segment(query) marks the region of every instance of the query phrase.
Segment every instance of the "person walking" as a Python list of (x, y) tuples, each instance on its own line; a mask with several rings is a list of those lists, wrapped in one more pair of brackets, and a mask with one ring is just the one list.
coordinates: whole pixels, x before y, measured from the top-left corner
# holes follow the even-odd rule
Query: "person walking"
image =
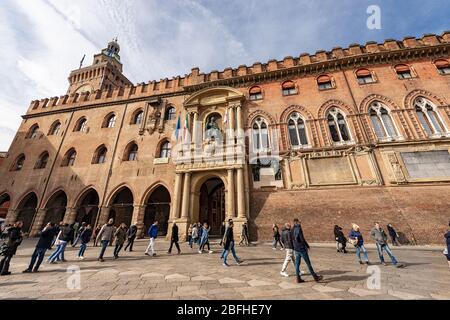
[(244, 222), (242, 226), (241, 233), (241, 241), (240, 239), (239, 245), (249, 246), (248, 234), (248, 230), (247, 223)]
[(93, 233), (92, 228), (90, 225), (86, 225), (81, 233), (79, 237), (79, 239), (81, 242), (80, 248), (77, 256), (79, 260), (84, 260), (84, 256), (87, 245), (90, 241)]
[(155, 247), (155, 243), (158, 233), (158, 221), (155, 221), (149, 229), (148, 232), (148, 234), (150, 238), (149, 244), (145, 252), (145, 255), (150, 255), (149, 253), (150, 249), (152, 252), (152, 256), (156, 256)]
[(178, 251), (178, 254), (181, 254), (181, 252), (179, 244), (179, 236), (178, 227), (176, 224), (176, 220), (173, 221), (173, 222), (171, 234), (171, 240), (169, 249), (167, 253), (170, 254), (171, 254), (174, 243)]
[(227, 258), (230, 251), (231, 251), (234, 259), (237, 265), (239, 265), (244, 261), (237, 257), (235, 249), (234, 237), (233, 228), (233, 220), (229, 218), (228, 222), (228, 226), (225, 231), (225, 234), (223, 240), (223, 244), (224, 248), (221, 255), (221, 260), (223, 257), (223, 266), (228, 267), (230, 266), (227, 262)]
[(390, 222), (387, 226), (387, 229), (392, 242), (392, 245), (395, 246), (399, 246), (398, 238), (399, 238), (398, 234)]
[[(284, 229), (282, 230), (281, 237), (281, 241), (283, 244), (285, 249), (286, 255), (280, 273), (280, 275), (285, 277), (289, 277), (289, 275), (286, 271), (289, 264), (291, 261), (295, 269), (295, 263), (293, 243), (291, 229), (291, 225), (288, 223), (286, 223)], [(300, 272), (300, 276), (302, 274), (301, 270)]]
[(111, 240), (114, 235), (115, 228), (114, 225), (114, 221), (113, 219), (109, 219), (108, 223), (102, 226), (96, 238), (96, 242), (100, 241), (101, 245), (100, 255), (99, 253), (98, 261), (103, 262), (104, 262), (104, 254)]
[(192, 225), (189, 225), (188, 231), (187, 234), (187, 242), (189, 246), (191, 246), (192, 236)]
[(193, 224), (192, 227), (192, 238), (190, 244), (189, 244), (191, 249), (193, 248), (193, 244), (198, 242), (198, 238), (199, 234), (198, 232), (198, 228), (197, 224)]
[(117, 229), (114, 234), (115, 238), (115, 244), (114, 255), (114, 259), (118, 259), (119, 257), (120, 250), (121, 250), (124, 244), (127, 237), (127, 227), (125, 223), (122, 223)]
[(210, 254), (214, 252), (210, 249), (209, 236), (210, 228), (208, 224), (209, 223), (204, 223), (203, 227), (202, 236), (200, 240), (199, 254), (202, 254), (205, 246), (207, 245), (208, 247), (208, 251)]
[(278, 224), (273, 224), (273, 229), (272, 227), (273, 233), (273, 238), (272, 249), (275, 250), (276, 250), (278, 242), (280, 245), (280, 250), (283, 250), (283, 245), (280, 240), (281, 236), (280, 235), (279, 229), (277, 225)]
[[(356, 252), (356, 256), (360, 264), (365, 264), (369, 265), (369, 259), (367, 253), (367, 251), (364, 245), (364, 240), (362, 235), (360, 231), (360, 227), (356, 224), (352, 223), (352, 229), (349, 234), (349, 242), (355, 246)], [(363, 254), (364, 262), (361, 259), (361, 253)]]
[(316, 282), (322, 281), (323, 277), (315, 272), (311, 263), (308, 251), (310, 247), (304, 236), (299, 219), (294, 219), (294, 225), (291, 231), (294, 252), (295, 258), (295, 264), (297, 283), (301, 283), (305, 282), (301, 277), (301, 273), (300, 269), (301, 259), (303, 258), (307, 266), (310, 273), (313, 277)]
[(370, 233), (371, 237), (376, 243), (377, 250), (379, 257), (381, 263), (386, 266), (387, 264), (384, 259), (383, 252), (384, 250), (388, 254), (393, 264), (394, 265), (398, 268), (401, 268), (405, 266), (403, 264), (399, 264), (396, 258), (389, 247), (387, 241), (387, 236), (384, 230), (383, 230), (378, 222), (375, 222), (373, 227)]
[(334, 228), (334, 233), (336, 244), (337, 252), (347, 253), (346, 246), (347, 240), (343, 232), (341, 227), (337, 225), (335, 225)]
[(201, 243), (200, 243), (202, 235), (203, 229), (202, 225), (199, 221), (197, 224), (198, 235), (197, 240), (196, 244), (197, 243), (200, 248)]
[(124, 249), (126, 252), (129, 247), (129, 251), (132, 252), (133, 250), (134, 241), (135, 241), (137, 234), (137, 227), (134, 223), (133, 225), (131, 225), (127, 232), (127, 243)]
[(79, 228), (75, 228), (75, 239), (72, 245), (72, 247), (75, 247), (77, 244), (79, 242), (81, 233), (84, 231), (87, 225), (87, 223), (86, 222), (82, 222), (81, 226)]
[(444, 251), (444, 255), (446, 256), (449, 267), (450, 267), (450, 221), (449, 223), (449, 228), (444, 236), (444, 237), (446, 240), (446, 249)]
[(17, 252), (17, 248), (21, 245), (23, 237), (22, 231), (23, 223), (22, 221), (17, 221), (13, 226), (8, 229), (8, 240), (4, 249), (2, 252), (3, 257), (0, 262), (0, 276), (6, 276), (12, 274), (9, 270), (11, 260), (16, 253)]
[(54, 264), (58, 261), (66, 262), (64, 254), (65, 253), (65, 249), (72, 236), (72, 229), (69, 224), (65, 223), (62, 227), (59, 232), (56, 238), (56, 242), (55, 243), (57, 247), (54, 251), (49, 257), (47, 261), (51, 264)]
[(31, 261), (27, 269), (22, 272), (24, 273), (38, 272), (41, 264), (44, 258), (46, 251), (51, 248), (52, 243), (57, 231), (55, 224), (50, 222), (46, 226), (42, 231), (39, 238), (34, 251), (31, 257)]
[(222, 222), (222, 224), (220, 228), (220, 232), (221, 240), (219, 245), (221, 246), (224, 244), (222, 243), (225, 233), (226, 227), (225, 222)]

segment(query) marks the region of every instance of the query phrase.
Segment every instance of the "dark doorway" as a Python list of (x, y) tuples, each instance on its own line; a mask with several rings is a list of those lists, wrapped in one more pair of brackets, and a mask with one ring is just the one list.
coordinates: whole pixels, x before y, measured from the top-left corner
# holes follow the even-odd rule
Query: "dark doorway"
[(132, 224), (133, 207), (134, 199), (131, 190), (125, 187), (119, 192), (114, 196), (112, 203), (109, 218), (114, 218), (114, 225), (118, 227), (121, 223), (125, 223), (128, 227)]
[(205, 182), (202, 186), (200, 190), (200, 210), (199, 219), (201, 223), (208, 223), (211, 228), (210, 235), (220, 235), (220, 230), (222, 223), (225, 219), (225, 188), (224, 184), (222, 180), (217, 178), (213, 178)]
[(19, 204), (18, 209), (18, 213), (16, 221), (21, 221), (23, 222), (23, 226), (22, 231), (25, 233), (29, 233), (34, 216), (36, 213), (36, 209), (38, 204), (38, 200), (36, 194), (34, 193), (29, 193)]
[(170, 211), (171, 199), (169, 191), (163, 186), (158, 186), (152, 193), (148, 199), (146, 205), (144, 221), (144, 226), (145, 236), (147, 235), (147, 231), (152, 224), (153, 224), (156, 219), (159, 223), (159, 230), (158, 234), (162, 236), (168, 235), (167, 234), (169, 222)]
[(47, 210), (43, 226), (44, 224), (44, 227), (47, 223), (52, 222), (56, 224), (64, 220), (65, 212), (66, 214), (67, 198), (65, 192), (59, 191), (53, 195), (48, 202), (46, 206)]
[(0, 196), (0, 218), (1, 218), (5, 219), (7, 215), (9, 209), (10, 203), (10, 196), (6, 193)]
[(98, 207), (99, 203), (99, 197), (97, 193), (93, 188), (84, 195), (77, 209), (77, 215), (76, 222), (80, 223), (80, 224), (84, 222), (94, 227), (97, 217), (99, 209)]

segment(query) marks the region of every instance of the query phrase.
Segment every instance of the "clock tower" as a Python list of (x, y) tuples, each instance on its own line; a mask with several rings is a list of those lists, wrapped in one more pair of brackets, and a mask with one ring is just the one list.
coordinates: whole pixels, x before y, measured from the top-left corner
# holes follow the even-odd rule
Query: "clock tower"
[(80, 68), (71, 72), (68, 79), (70, 85), (67, 93), (69, 94), (87, 92), (85, 91), (92, 92), (98, 90), (112, 90), (116, 88), (122, 88), (128, 85), (132, 85), (131, 81), (123, 74), (123, 66), (120, 60), (120, 47), (117, 41), (117, 37), (110, 42), (109, 41), (108, 46), (99, 53), (94, 56), (92, 65), (85, 67), (80, 66)]

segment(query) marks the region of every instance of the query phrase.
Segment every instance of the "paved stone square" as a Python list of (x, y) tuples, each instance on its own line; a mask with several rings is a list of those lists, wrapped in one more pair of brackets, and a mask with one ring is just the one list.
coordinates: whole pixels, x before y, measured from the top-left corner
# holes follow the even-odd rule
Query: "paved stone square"
[[(353, 299), (450, 299), (450, 270), (439, 248), (394, 248), (394, 252), (399, 260), (407, 264), (405, 269), (379, 265), (375, 249), (369, 249), (369, 257), (375, 266), (380, 268), (380, 290), (370, 290), (367, 286), (368, 279), (371, 275), (365, 266), (357, 264), (353, 252), (346, 255), (338, 254), (332, 245), (316, 244), (311, 251), (311, 257), (315, 269), (325, 277), (321, 283), (315, 283), (307, 273), (304, 278), (307, 282), (296, 285), (294, 276), (283, 278), (279, 274), (285, 251), (272, 250), (269, 244), (264, 243), (249, 247), (237, 247), (238, 256), (246, 261), (238, 267), (231, 258), (229, 268), (222, 266), (219, 256), (220, 248), (217, 243), (213, 243), (214, 254), (198, 254), (196, 250), (192, 250), (183, 242), (182, 247), (183, 255), (167, 255), (168, 242), (161, 240), (157, 242), (158, 255), (154, 257), (143, 256), (147, 240), (137, 240), (134, 253), (122, 252), (120, 260), (111, 259), (113, 247), (109, 247), (106, 253), (106, 261), (102, 263), (95, 261), (100, 248), (88, 247), (85, 261), (76, 260), (77, 249), (68, 248), (66, 252), (67, 262), (54, 265), (43, 263), (40, 274), (24, 274), (20, 273), (27, 267), (36, 240), (25, 240), (13, 260), (11, 268), (13, 275), (0, 278), (0, 299), (95, 299), (101, 300), (148, 299), (218, 299), (222, 300), (235, 299)], [(80, 289), (68, 289), (77, 284), (76, 277), (69, 269), (80, 267)], [(289, 266), (288, 272), (293, 275), (293, 267)], [(302, 269), (306, 272), (306, 266), (302, 264)]]

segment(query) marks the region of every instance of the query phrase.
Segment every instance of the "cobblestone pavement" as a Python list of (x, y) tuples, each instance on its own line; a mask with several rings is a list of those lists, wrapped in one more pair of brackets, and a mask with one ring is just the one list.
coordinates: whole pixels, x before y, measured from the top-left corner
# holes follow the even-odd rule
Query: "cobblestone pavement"
[[(116, 260), (111, 258), (113, 247), (107, 249), (105, 263), (95, 261), (100, 248), (88, 247), (85, 261), (76, 260), (76, 249), (68, 248), (66, 252), (67, 262), (54, 265), (43, 263), (39, 274), (24, 274), (20, 272), (26, 268), (36, 240), (26, 240), (18, 250), (18, 254), (13, 258), (11, 270), (14, 275), (0, 277), (0, 299), (94, 299), (98, 300), (153, 299), (306, 299), (450, 299), (450, 270), (440, 250), (423, 250), (407, 248), (394, 248), (394, 253), (400, 261), (406, 263), (407, 267), (403, 269), (397, 269), (391, 265), (385, 266), (379, 265), (375, 249), (369, 249), (369, 256), (375, 267), (379, 267), (381, 288), (377, 290), (368, 289), (368, 282), (373, 284), (372, 276), (365, 266), (358, 265), (353, 252), (346, 255), (340, 254), (330, 246), (326, 247), (322, 246), (313, 247), (310, 254), (315, 269), (325, 277), (321, 283), (314, 282), (311, 276), (307, 274), (302, 278), (307, 281), (302, 284), (296, 284), (292, 265), (288, 269), (292, 277), (284, 278), (279, 274), (285, 251), (274, 250), (267, 244), (237, 248), (238, 256), (246, 261), (238, 267), (231, 258), (229, 268), (222, 266), (219, 257), (219, 248), (217, 244), (213, 244), (214, 253), (201, 255), (182, 244), (183, 255), (167, 255), (168, 242), (157, 241), (158, 256), (152, 257), (142, 255), (148, 242), (144, 240), (137, 241), (134, 253), (122, 252), (120, 259)], [(68, 289), (73, 287), (77, 276), (67, 270), (75, 266), (80, 268), (80, 289)], [(306, 266), (302, 264), (302, 269), (306, 272)]]

